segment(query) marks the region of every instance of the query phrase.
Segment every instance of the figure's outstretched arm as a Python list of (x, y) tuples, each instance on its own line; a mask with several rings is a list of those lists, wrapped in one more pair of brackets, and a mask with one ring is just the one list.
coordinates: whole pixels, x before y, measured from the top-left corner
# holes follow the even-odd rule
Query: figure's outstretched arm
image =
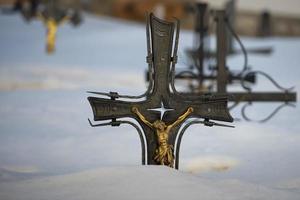
[(194, 110), (192, 107), (189, 107), (186, 112), (182, 115), (174, 122), (170, 125), (168, 126), (168, 130), (169, 129), (179, 124), (184, 121), (187, 117), (187, 116), (191, 114)]
[(67, 15), (65, 16), (56, 24), (61, 25), (66, 22), (70, 20), (70, 16)]
[(135, 107), (132, 107), (132, 112), (136, 114), (142, 122), (143, 122), (148, 126), (151, 128), (153, 128), (152, 122), (151, 124), (149, 121), (146, 120), (146, 119), (139, 111), (137, 107), (133, 106)]

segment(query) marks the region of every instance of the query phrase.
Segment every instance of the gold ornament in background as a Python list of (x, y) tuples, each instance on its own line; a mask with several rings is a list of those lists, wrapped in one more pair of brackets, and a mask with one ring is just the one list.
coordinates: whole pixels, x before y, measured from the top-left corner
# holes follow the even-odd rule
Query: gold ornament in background
[(157, 120), (152, 123), (149, 122), (139, 111), (137, 107), (132, 107), (132, 112), (136, 114), (143, 123), (144, 123), (152, 129), (156, 131), (156, 133), (158, 141), (158, 147), (155, 152), (155, 156), (154, 159), (157, 163), (161, 165), (165, 165), (173, 168), (174, 161), (173, 146), (168, 144), (168, 140), (170, 131), (174, 126), (176, 126), (185, 120), (188, 115), (192, 113), (194, 109), (191, 107), (188, 108), (186, 112), (179, 117), (176, 121), (169, 125), (167, 125), (161, 120)]
[(38, 14), (37, 16), (43, 23), (47, 30), (46, 35), (47, 33), (46, 40), (46, 49), (49, 54), (54, 52), (55, 48), (56, 35), (58, 26), (61, 25), (67, 21), (71, 20), (70, 19), (70, 17), (68, 16), (63, 17), (62, 19), (58, 21), (56, 20), (52, 17), (47, 18), (42, 15), (43, 14)]

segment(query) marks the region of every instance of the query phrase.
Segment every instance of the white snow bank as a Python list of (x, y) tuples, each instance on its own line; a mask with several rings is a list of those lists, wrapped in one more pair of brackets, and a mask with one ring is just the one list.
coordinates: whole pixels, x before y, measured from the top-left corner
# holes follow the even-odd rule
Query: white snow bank
[(188, 172), (194, 173), (198, 173), (210, 171), (226, 171), (238, 165), (239, 161), (230, 157), (222, 156), (203, 156), (199, 157), (196, 157), (188, 161), (187, 162), (185, 168)]
[(11, 200), (9, 199), (20, 200), (54, 200), (58, 199), (69, 200), (83, 200), (105, 199), (109, 200), (120, 199), (140, 200), (145, 199), (181, 199), (197, 200), (214, 199), (230, 200), (263, 199), (281, 200), (284, 199), (297, 199), (297, 194), (287, 190), (278, 190), (258, 185), (237, 181), (239, 180), (216, 180), (206, 179), (186, 173), (178, 171), (162, 166), (141, 166), (137, 167), (126, 167), (104, 168), (66, 175), (48, 177), (16, 182), (0, 183), (0, 199)]
[[(37, 65), (28, 67), (24, 68), (16, 69), (14, 66), (5, 68), (0, 68), (0, 91), (29, 90), (75, 90), (85, 88), (107, 87), (105, 88), (120, 87), (121, 84), (124, 87), (134, 87), (140, 89), (146, 88), (144, 82), (143, 77), (136, 74), (129, 70), (125, 72), (119, 73), (114, 70), (98, 70), (84, 69), (81, 67), (73, 67), (70, 71), (70, 67), (58, 66), (42, 66)], [(114, 74), (114, 76), (108, 76), (108, 74)]]

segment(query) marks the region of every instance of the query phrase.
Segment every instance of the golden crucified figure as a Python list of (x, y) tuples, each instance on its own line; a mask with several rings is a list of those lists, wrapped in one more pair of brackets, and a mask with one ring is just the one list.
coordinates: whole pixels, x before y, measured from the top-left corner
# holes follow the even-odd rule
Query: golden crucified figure
[(46, 42), (46, 47), (47, 53), (53, 53), (55, 49), (55, 47), (56, 35), (58, 26), (64, 23), (69, 20), (70, 20), (70, 17), (68, 16), (63, 17), (60, 21), (55, 20), (53, 17), (49, 17), (47, 18), (42, 15), (43, 14), (38, 13), (37, 17), (44, 23), (44, 25), (47, 29), (46, 35), (47, 33)]
[(168, 144), (168, 140), (170, 131), (174, 126), (176, 126), (185, 120), (189, 114), (190, 115), (193, 111), (193, 107), (189, 107), (186, 112), (179, 117), (176, 121), (169, 125), (167, 125), (161, 120), (157, 120), (152, 123), (146, 120), (146, 119), (139, 111), (137, 107), (132, 107), (132, 112), (136, 114), (142, 122), (143, 122), (148, 126), (156, 131), (156, 133), (158, 141), (158, 147), (156, 150), (154, 159), (157, 163), (161, 165), (165, 165), (173, 168), (174, 159), (173, 150), (173, 145)]

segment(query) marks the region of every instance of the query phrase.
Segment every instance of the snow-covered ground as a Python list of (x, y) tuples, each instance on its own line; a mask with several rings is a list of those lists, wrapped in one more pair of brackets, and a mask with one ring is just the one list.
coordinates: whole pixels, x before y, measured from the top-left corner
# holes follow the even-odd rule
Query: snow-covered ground
[(88, 200), (105, 199), (114, 200), (125, 199), (138, 200), (143, 199), (147, 200), (160, 199), (183, 199), (196, 200), (200, 199), (207, 200), (224, 200), (257, 199), (261, 200), (268, 199), (278, 200), (287, 199), (298, 199), (299, 195), (291, 192), (278, 189), (273, 189), (260, 185), (242, 182), (238, 180), (213, 180), (192, 175), (161, 166), (151, 166), (143, 167), (114, 167), (97, 169), (61, 176), (55, 176), (42, 178), (14, 183), (10, 183), (0, 184), (0, 198), (7, 200), (26, 200), (57, 199)]
[[(282, 110), (270, 121), (263, 124), (241, 121), (234, 122), (235, 129), (215, 127), (192, 126), (187, 130), (182, 142), (180, 158), (180, 172), (161, 167), (139, 167), (141, 150), (138, 136), (134, 129), (125, 125), (121, 128), (108, 127), (92, 128), (88, 125), (87, 118), (92, 118), (92, 112), (86, 98), (86, 90), (105, 91), (117, 91), (123, 94), (141, 94), (146, 88), (144, 74), (147, 66), (145, 62), (146, 50), (145, 28), (143, 24), (137, 24), (109, 18), (86, 15), (84, 23), (78, 29), (67, 25), (59, 28), (55, 55), (45, 55), (45, 31), (41, 22), (34, 21), (27, 25), (19, 15), (1, 16), (0, 21), (0, 158), (0, 199), (59, 199), (63, 196), (70, 199), (92, 199), (93, 195), (107, 199), (125, 199), (130, 197), (151, 194), (144, 189), (152, 187), (158, 198), (169, 195), (182, 199), (182, 194), (190, 194), (190, 198), (225, 199), (268, 199), (296, 199), (295, 195), (300, 195), (300, 127), (299, 123), (300, 111), (298, 107), (294, 109), (288, 107)], [(271, 56), (251, 55), (248, 60), (253, 68), (266, 71), (284, 86), (295, 86), (298, 94), (300, 90), (300, 59), (299, 55), (300, 39), (289, 39), (273, 38), (265, 40), (249, 38), (242, 38), (247, 47), (274, 46), (274, 52)], [(255, 104), (249, 108), (250, 115), (259, 118), (271, 111), (277, 105), (271, 104)], [(181, 31), (179, 48), (182, 56), (185, 49), (192, 46), (192, 32)], [(229, 59), (229, 65), (238, 68), (244, 63), (241, 55)], [(275, 90), (273, 86), (263, 79), (259, 79), (258, 89)], [(240, 109), (236, 108), (231, 114), (236, 118), (241, 118)], [(184, 67), (181, 55), (178, 67)]]

